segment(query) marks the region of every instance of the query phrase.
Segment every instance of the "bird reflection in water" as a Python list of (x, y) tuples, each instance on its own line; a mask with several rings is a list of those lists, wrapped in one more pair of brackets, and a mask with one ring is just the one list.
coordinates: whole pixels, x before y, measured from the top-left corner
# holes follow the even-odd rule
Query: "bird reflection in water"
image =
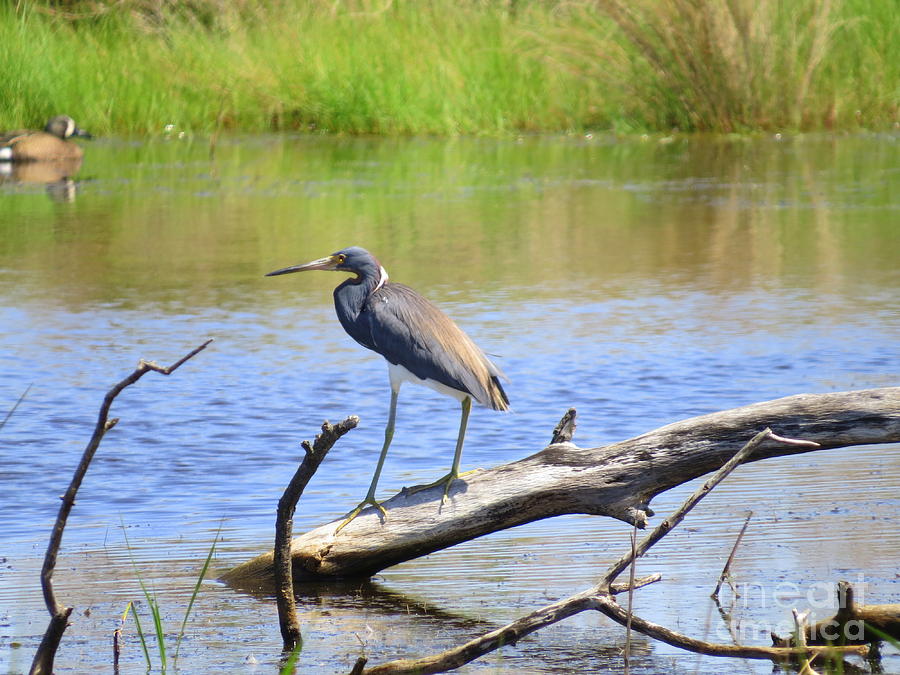
[(46, 191), (51, 200), (57, 202), (70, 203), (75, 201), (77, 190), (76, 182), (72, 179), (81, 168), (82, 162), (81, 157), (72, 159), (22, 162), (0, 162), (0, 183), (11, 185), (34, 185), (41, 184), (46, 186)]

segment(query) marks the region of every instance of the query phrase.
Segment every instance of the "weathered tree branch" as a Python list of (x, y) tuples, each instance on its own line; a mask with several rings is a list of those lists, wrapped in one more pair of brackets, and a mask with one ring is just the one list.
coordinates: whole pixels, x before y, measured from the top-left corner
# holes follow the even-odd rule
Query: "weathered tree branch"
[(284, 649), (291, 652), (302, 639), (299, 624), (296, 614), (296, 604), (294, 594), (290, 549), (293, 521), (296, 505), (305, 488), (332, 447), (342, 436), (358, 425), (359, 419), (355, 414), (334, 425), (325, 420), (312, 445), (305, 439), (301, 445), (305, 452), (304, 458), (285, 490), (278, 503), (276, 519), (274, 550), (277, 607)]
[[(764, 441), (775, 439), (786, 444), (801, 446), (806, 442), (777, 437), (767, 428), (752, 439), (701, 486), (671, 515), (619, 560), (610, 567), (596, 586), (566, 599), (540, 609), (512, 623), (474, 639), (461, 646), (438, 654), (417, 659), (395, 660), (363, 671), (363, 675), (404, 675), (438, 673), (457, 668), (480, 656), (507, 644), (512, 644), (528, 634), (573, 615), (589, 609), (599, 611), (619, 623), (651, 637), (694, 652), (716, 656), (732, 656), (761, 659), (783, 658), (799, 653), (806, 653), (806, 648), (789, 648), (759, 647), (710, 643), (685, 636), (636, 616), (621, 607), (614, 599), (614, 595), (621, 587), (612, 586), (615, 579), (639, 557), (643, 555), (683, 520), (690, 511), (717, 485), (752, 454)], [(642, 579), (625, 587), (630, 590), (656, 580), (659, 576)], [(856, 651), (855, 647), (843, 651)]]
[(550, 443), (551, 445), (561, 443), (571, 442), (576, 429), (576, 412), (575, 408), (569, 408), (555, 428)]
[(168, 376), (185, 362), (207, 347), (212, 342), (211, 338), (170, 366), (164, 367), (141, 359), (136, 369), (108, 391), (101, 406), (93, 434), (84, 451), (66, 493), (61, 497), (62, 501), (50, 539), (41, 572), (41, 582), (45, 603), (51, 616), (50, 622), (33, 660), (30, 671), (31, 675), (51, 675), (56, 652), (73, 608), (62, 606), (56, 597), (52, 579), (67, 519), (75, 503), (75, 497), (92, 460), (105, 434), (118, 423), (118, 418), (109, 418), (109, 411), (113, 402), (122, 390), (136, 382), (148, 372), (153, 371)]
[[(607, 515), (644, 528), (652, 511), (648, 504), (657, 494), (721, 467), (754, 434), (767, 427), (787, 436), (815, 442), (823, 449), (869, 444), (900, 442), (900, 387), (824, 394), (802, 394), (684, 420), (619, 443), (585, 450), (567, 442), (554, 444), (525, 459), (469, 475), (453, 484), (449, 501), (439, 510), (441, 487), (412, 494), (405, 490), (382, 504), (389, 514), (384, 524), (373, 509), (366, 509), (335, 537), (336, 520), (293, 539), (294, 577), (297, 581), (371, 575), (389, 566), (487, 534), (547, 517), (573, 513)], [(272, 581), (272, 556), (269, 552), (228, 571), (222, 579), (238, 586), (255, 586)], [(790, 445), (769, 438), (754, 450), (748, 461), (806, 452), (816, 446)]]
[[(797, 646), (803, 649), (807, 649), (807, 645), (805, 637), (808, 626), (807, 620), (810, 614), (810, 610), (801, 613), (794, 607), (792, 614), (795, 626), (795, 632), (797, 636)], [(811, 668), (811, 661), (805, 652), (797, 657), (800, 667), (798, 675), (821, 675)]]
[[(514, 644), (523, 637), (540, 629), (586, 610), (596, 608), (595, 588), (588, 590), (539, 609), (507, 625), (489, 632), (453, 649), (435, 655), (414, 659), (406, 659), (393, 661), (363, 670), (364, 675), (390, 675), (438, 673), (457, 668), (479, 657), (503, 646)], [(640, 587), (659, 580), (659, 574), (636, 579), (635, 586)], [(625, 585), (621, 585), (613, 589), (619, 591), (626, 590)]]
[[(757, 646), (711, 643), (689, 637), (643, 619), (632, 614), (631, 623), (633, 629), (647, 636), (685, 650), (711, 656), (729, 657), (753, 659), (784, 659), (796, 654), (809, 652), (814, 654), (832, 652), (865, 656), (868, 652), (868, 647), (864, 646), (833, 647), (827, 646), (810, 646), (805, 649), (799, 648), (784, 648)], [(600, 595), (594, 608), (624, 626), (628, 618), (627, 612), (610, 597)]]
[(616, 578), (637, 558), (641, 557), (656, 543), (683, 520), (690, 511), (715, 487), (739, 465), (745, 462), (756, 449), (767, 440), (776, 440), (790, 446), (813, 448), (819, 447), (817, 443), (784, 438), (777, 436), (767, 429), (757, 434), (733, 457), (729, 460), (694, 492), (671, 516), (665, 519), (650, 533), (642, 540), (635, 550), (627, 553), (609, 568), (604, 578), (610, 582)]

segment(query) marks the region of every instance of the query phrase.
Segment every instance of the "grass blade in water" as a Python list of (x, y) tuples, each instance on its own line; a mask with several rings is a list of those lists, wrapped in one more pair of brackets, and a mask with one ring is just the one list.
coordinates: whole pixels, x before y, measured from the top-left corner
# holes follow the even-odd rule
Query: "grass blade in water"
[(184, 635), (186, 625), (194, 603), (207, 572), (214, 554), (221, 529), (220, 525), (199, 575), (188, 604), (180, 629), (176, 642), (175, 653), (173, 659), (173, 666), (177, 661), (181, 642)]

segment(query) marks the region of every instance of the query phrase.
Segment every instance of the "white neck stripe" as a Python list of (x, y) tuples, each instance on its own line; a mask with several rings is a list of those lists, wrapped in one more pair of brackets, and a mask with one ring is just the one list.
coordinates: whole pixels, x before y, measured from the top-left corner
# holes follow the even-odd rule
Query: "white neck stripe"
[(381, 288), (385, 283), (389, 277), (387, 272), (382, 265), (380, 268), (380, 277), (378, 282), (376, 286), (373, 290), (374, 292)]

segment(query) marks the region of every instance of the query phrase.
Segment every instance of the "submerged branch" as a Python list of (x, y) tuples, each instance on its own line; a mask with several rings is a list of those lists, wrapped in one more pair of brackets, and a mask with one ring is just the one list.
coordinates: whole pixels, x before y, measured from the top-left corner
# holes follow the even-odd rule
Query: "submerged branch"
[[(781, 438), (772, 433), (770, 429), (766, 429), (752, 438), (738, 453), (727, 462), (706, 481), (692, 494), (685, 501), (671, 516), (665, 519), (631, 551), (622, 556), (622, 558), (610, 567), (605, 576), (608, 581), (612, 581), (628, 567), (633, 561), (642, 556), (656, 543), (681, 522), (686, 516), (703, 498), (738, 466), (742, 463), (766, 440), (776, 438), (789, 444), (800, 444), (801, 442)], [(809, 448), (820, 447), (815, 443), (808, 443)]]
[(837, 611), (834, 616), (806, 626), (803, 635), (789, 636), (782, 638), (772, 633), (773, 646), (793, 646), (801, 636), (803, 644), (820, 645), (837, 643), (856, 644), (878, 642), (885, 639), (900, 640), (900, 604), (857, 604), (853, 587), (849, 582), (842, 580), (837, 583)]
[[(712, 643), (687, 636), (631, 614), (632, 629), (652, 638), (691, 652), (711, 656), (754, 659), (785, 659), (798, 654), (807, 653), (833, 652), (863, 656), (868, 655), (868, 646), (829, 647), (825, 646), (801, 648), (787, 647), (771, 647)], [(628, 620), (629, 614), (611, 598), (607, 596), (600, 596), (595, 609), (624, 626)]]
[(718, 598), (722, 583), (727, 580), (733, 592), (737, 592), (731, 581), (730, 570), (732, 564), (735, 558), (737, 550), (745, 534), (753, 515), (753, 511), (749, 511), (735, 541), (729, 555), (717, 581), (715, 588), (710, 597), (714, 599), (718, 605)]
[[(681, 506), (658, 527), (608, 569), (599, 584), (592, 588), (537, 610), (507, 625), (489, 632), (462, 645), (439, 654), (417, 659), (395, 660), (363, 671), (363, 675), (396, 675), (438, 673), (457, 668), (506, 644), (513, 644), (524, 636), (586, 610), (599, 611), (622, 625), (648, 636), (687, 650), (707, 655), (765, 659), (785, 658), (797, 653), (806, 653), (805, 649), (742, 646), (711, 643), (686, 636), (640, 618), (619, 605), (614, 598), (615, 592), (623, 590), (622, 586), (612, 586), (615, 579), (637, 559), (644, 554), (677, 526), (694, 507), (717, 485), (742, 463), (765, 441), (776, 436), (767, 429), (758, 434), (699, 488), (685, 500)], [(660, 578), (656, 575), (637, 580), (624, 586), (629, 592)], [(861, 653), (857, 647), (844, 650)]]

